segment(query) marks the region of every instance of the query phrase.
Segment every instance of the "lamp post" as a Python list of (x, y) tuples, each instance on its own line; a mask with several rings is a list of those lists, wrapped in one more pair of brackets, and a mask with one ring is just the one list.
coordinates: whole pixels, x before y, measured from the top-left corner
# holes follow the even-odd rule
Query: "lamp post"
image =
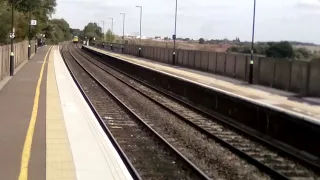
[(111, 29), (113, 35), (113, 25), (114, 21), (113, 18), (107, 18), (112, 20)]
[(140, 8), (140, 45), (141, 45), (142, 31), (141, 33), (142, 29), (142, 6), (137, 6), (135, 7)]
[(173, 37), (174, 45), (173, 59), (172, 64), (175, 65), (176, 57), (176, 36), (177, 22), (177, 12), (178, 0), (176, 0), (175, 15), (175, 28)]
[(249, 84), (252, 84), (253, 82), (253, 67), (254, 63), (253, 58), (254, 50), (253, 52), (254, 48), (254, 43), (255, 27), (255, 21), (256, 5), (256, 0), (254, 0), (254, 4), (253, 19), (252, 35), (251, 53), (250, 65), (249, 72)]
[(29, 41), (28, 48), (28, 60), (30, 60), (31, 54), (31, 11), (29, 11), (29, 31), (28, 35), (29, 33), (28, 37)]
[(123, 35), (122, 37), (123, 41), (123, 45), (125, 43), (124, 36), (125, 30), (124, 32), (125, 26), (125, 13), (121, 13), (119, 14), (123, 15)]
[(111, 51), (113, 51), (112, 39), (113, 37), (113, 22), (114, 24), (113, 18), (108, 18), (112, 20), (111, 29), (111, 37), (109, 38), (112, 38), (108, 40), (111, 42)]
[(10, 76), (13, 76), (14, 74), (14, 44), (13, 46), (14, 40), (14, 36), (15, 38), (14, 31), (14, 2), (15, 4), (14, 0), (12, 0), (12, 22), (11, 26), (12, 25), (11, 29), (12, 31), (10, 35), (11, 41), (11, 46), (10, 61)]
[(142, 32), (141, 33), (142, 29), (142, 6), (137, 6), (135, 7), (140, 8), (140, 44), (139, 42), (140, 46), (139, 49), (138, 56), (141, 57), (141, 46)]
[(125, 30), (124, 32), (125, 24), (125, 13), (121, 13), (119, 14), (123, 15), (123, 37), (122, 35), (123, 42), (122, 49), (122, 53), (124, 53), (124, 47), (125, 41), (124, 36)]
[(105, 27), (104, 23), (106, 22), (102, 21), (101, 21), (103, 25), (103, 39), (105, 42)]
[[(113, 22), (114, 24), (113, 18), (109, 18), (107, 19), (111, 19), (112, 22), (111, 27), (111, 36), (113, 36)], [(111, 41), (112, 37), (111, 39), (108, 40)], [(111, 46), (112, 46), (112, 45), (111, 44)]]

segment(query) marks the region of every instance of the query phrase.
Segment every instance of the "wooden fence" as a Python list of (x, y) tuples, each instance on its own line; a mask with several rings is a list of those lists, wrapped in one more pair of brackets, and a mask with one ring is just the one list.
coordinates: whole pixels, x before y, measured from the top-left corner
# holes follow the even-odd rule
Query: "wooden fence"
[[(10, 58), (11, 46), (10, 44), (8, 45), (0, 46), (0, 81), (4, 79), (6, 77), (10, 75)], [(15, 43), (14, 46), (14, 52), (15, 56), (14, 61), (14, 67), (15, 69), (20, 65), (26, 60), (28, 59), (28, 41), (22, 41), (24, 42)], [(31, 54), (34, 54), (35, 52), (35, 43), (33, 40), (31, 43)]]

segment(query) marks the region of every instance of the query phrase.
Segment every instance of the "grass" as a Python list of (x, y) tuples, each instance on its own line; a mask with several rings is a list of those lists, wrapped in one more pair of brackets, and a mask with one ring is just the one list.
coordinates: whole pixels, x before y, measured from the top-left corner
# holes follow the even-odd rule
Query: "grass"
[[(222, 52), (226, 52), (228, 48), (232, 46), (233, 45), (227, 44), (222, 44), (224, 45), (216, 44), (200, 44), (193, 42), (176, 41), (176, 48), (179, 49), (194, 50), (209, 51)], [(144, 46), (162, 47), (169, 48), (173, 48), (173, 41), (171, 40), (156, 40), (146, 39), (142, 39), (141, 44)], [(126, 41), (130, 44), (138, 45), (140, 41), (140, 39), (131, 39), (127, 38)]]

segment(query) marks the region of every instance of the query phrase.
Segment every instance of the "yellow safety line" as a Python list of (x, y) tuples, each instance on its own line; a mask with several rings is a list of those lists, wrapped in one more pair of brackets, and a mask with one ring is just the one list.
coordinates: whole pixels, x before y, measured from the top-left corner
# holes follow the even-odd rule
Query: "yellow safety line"
[(51, 46), (45, 56), (41, 69), (39, 78), (37, 83), (33, 106), (32, 113), (26, 137), (24, 144), (21, 161), (21, 167), (19, 176), (19, 180), (27, 180), (28, 178), (28, 169), (31, 151), (33, 138), (36, 121), (38, 112), (39, 100), (40, 94), (40, 90), (43, 74), (46, 61), (48, 55), (52, 47), (53, 46)]

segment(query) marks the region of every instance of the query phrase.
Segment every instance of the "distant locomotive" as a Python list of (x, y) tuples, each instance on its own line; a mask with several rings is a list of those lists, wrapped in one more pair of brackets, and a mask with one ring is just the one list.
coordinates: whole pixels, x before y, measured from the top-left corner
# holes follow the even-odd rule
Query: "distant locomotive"
[(79, 41), (79, 40), (78, 36), (74, 36), (73, 41), (73, 43), (78, 43)]

